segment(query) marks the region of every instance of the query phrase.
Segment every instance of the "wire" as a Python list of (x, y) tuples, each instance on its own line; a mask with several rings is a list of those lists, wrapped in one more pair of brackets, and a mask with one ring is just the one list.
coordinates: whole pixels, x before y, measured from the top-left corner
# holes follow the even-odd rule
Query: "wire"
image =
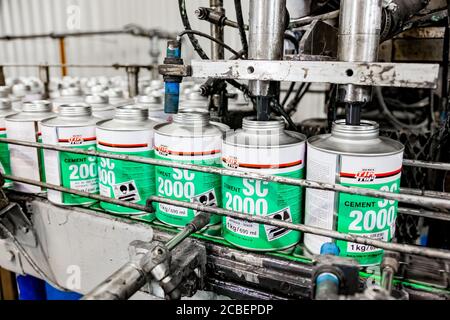
[(245, 30), (245, 26), (243, 18), (241, 2), (241, 0), (234, 0), (237, 22), (240, 35), (241, 43), (242, 43), (243, 51), (245, 52), (245, 56), (248, 57), (248, 44), (246, 35)]
[(281, 107), (282, 105), (283, 109), (287, 101), (292, 93), (295, 86), (295, 82), (292, 82), (282, 102)]
[(282, 107), (279, 102), (276, 98), (273, 98), (272, 100), (272, 104), (271, 104), (275, 110), (281, 114), (286, 120), (291, 128), (295, 131), (297, 131), (297, 127), (289, 115)]
[(24, 248), (12, 233), (1, 223), (0, 224), (0, 228), (5, 235), (11, 239), (14, 244), (26, 259), (35, 272), (45, 281), (55, 288), (61, 291), (67, 292), (67, 289), (64, 288), (59, 285), (54, 281), (49, 278), (45, 273), (34, 261)]
[(383, 95), (382, 91), (380, 87), (376, 87), (374, 88), (378, 102), (381, 107), (383, 113), (393, 124), (399, 128), (414, 129), (420, 128), (424, 126), (426, 126), (428, 119), (426, 119), (422, 122), (421, 123), (412, 125), (403, 123), (396, 118), (391, 112), (387, 106), (385, 101)]
[(296, 95), (292, 101), (289, 104), (286, 109), (286, 112), (289, 114), (296, 110), (298, 105), (309, 90), (311, 83), (302, 83), (302, 84), (299, 88)]
[(180, 38), (186, 34), (193, 34), (209, 39), (209, 40), (219, 44), (231, 52), (236, 56), (238, 57), (242, 55), (242, 53), (240, 53), (229, 46), (223, 42), (205, 33), (195, 30), (186, 30), (179, 33), (178, 37), (180, 37)]
[[(180, 0), (178, 1), (180, 14), (185, 30), (192, 30), (189, 20), (188, 16), (187, 16), (185, 0)], [(188, 34), (188, 36), (194, 49), (197, 53), (202, 59), (207, 60), (209, 59), (207, 55), (201, 47), (198, 41), (194, 35), (192, 34)]]

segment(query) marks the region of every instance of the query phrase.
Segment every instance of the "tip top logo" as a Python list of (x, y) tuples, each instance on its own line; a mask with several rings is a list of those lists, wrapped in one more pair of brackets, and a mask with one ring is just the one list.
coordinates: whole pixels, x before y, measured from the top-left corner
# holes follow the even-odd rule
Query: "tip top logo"
[(79, 145), (83, 143), (84, 141), (82, 136), (80, 135), (75, 135), (71, 137), (68, 140), (71, 145)]
[(375, 170), (373, 169), (363, 169), (363, 170), (357, 173), (356, 172), (355, 178), (356, 178), (358, 182), (373, 182), (376, 178)]
[(224, 158), (223, 159), (227, 166), (231, 168), (237, 168), (239, 167), (239, 163), (237, 157), (233, 157), (229, 156)]
[(169, 150), (167, 146), (162, 145), (156, 148), (156, 149), (159, 153), (159, 154), (167, 156), (169, 154)]

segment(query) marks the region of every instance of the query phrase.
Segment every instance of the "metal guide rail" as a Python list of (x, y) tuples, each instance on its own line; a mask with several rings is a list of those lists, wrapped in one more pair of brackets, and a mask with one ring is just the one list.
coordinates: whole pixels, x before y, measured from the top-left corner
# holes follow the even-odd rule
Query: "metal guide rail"
[[(265, 217), (253, 215), (207, 206), (201, 204), (168, 199), (157, 196), (150, 197), (146, 206), (76, 190), (65, 188), (61, 186), (8, 175), (3, 176), (11, 180), (76, 195), (123, 206), (146, 212), (152, 212), (151, 202), (164, 203), (223, 216), (231, 217), (251, 222), (259, 223), (333, 238), (338, 240), (342, 240), (372, 246), (383, 249), (438, 259), (450, 260), (450, 251), (437, 249), (433, 249), (410, 245), (374, 240), (367, 237), (346, 234), (335, 231), (299, 224), (295, 224)], [(269, 181), (310, 188), (349, 193), (387, 199), (427, 207), (444, 210), (450, 209), (450, 197), (435, 197), (401, 193), (401, 194), (360, 188), (314, 182), (302, 179), (297, 179), (243, 172), (222, 168), (203, 166), (139, 157), (96, 152), (31, 142), (19, 141), (1, 137), (0, 142), (45, 149), (122, 160), (154, 165), (178, 168), (223, 175)], [(407, 214), (421, 215), (422, 210), (403, 209), (400, 213)], [(435, 212), (424, 211), (426, 216), (434, 218)], [(446, 215), (445, 213), (435, 213), (439, 216)], [(438, 168), (446, 168), (444, 163)]]

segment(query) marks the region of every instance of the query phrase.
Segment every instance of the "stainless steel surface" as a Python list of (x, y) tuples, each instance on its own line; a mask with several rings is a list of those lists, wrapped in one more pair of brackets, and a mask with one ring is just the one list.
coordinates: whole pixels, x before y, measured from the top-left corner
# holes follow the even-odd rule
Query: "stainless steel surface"
[[(284, 37), (285, 25), (284, 26), (285, 14), (286, 0), (250, 0), (250, 7), (249, 11), (250, 15), (249, 30), (249, 47), (248, 58), (252, 60), (282, 60), (283, 54)], [(250, 81), (249, 86), (250, 92), (256, 96), (268, 96), (270, 83), (266, 81)]]
[[(0, 138), (0, 142), (4, 142), (17, 145), (33, 147), (79, 154), (86, 154), (94, 156), (120, 160), (131, 161), (148, 164), (191, 170), (200, 172), (211, 173), (242, 178), (253, 179), (279, 183), (329, 191), (335, 191), (386, 199), (413, 204), (424, 207), (430, 207), (438, 209), (450, 209), (450, 200), (428, 197), (404, 194), (400, 194), (375, 190), (360, 188), (342, 186), (299, 179), (288, 178), (280, 176), (265, 175), (256, 173), (245, 172), (241, 172), (224, 168), (204, 166), (147, 158), (117, 154), (101, 153), (101, 152), (62, 147), (32, 142), (21, 141), (4, 138)], [(128, 207), (140, 210), (144, 207), (131, 203), (127, 203)], [(114, 204), (123, 205), (122, 201), (115, 200)]]
[[(211, 42), (211, 56), (212, 60), (220, 60), (224, 59), (225, 54), (223, 46), (222, 46), (215, 42)], [(210, 27), (211, 31), (211, 35), (216, 39), (223, 42), (224, 40), (224, 30), (223, 26), (220, 26), (212, 23)], [(225, 15), (225, 10), (223, 7), (223, 0), (210, 0), (210, 8), (214, 11)]]
[(314, 16), (305, 16), (298, 18), (291, 19), (289, 25), (290, 28), (294, 28), (299, 27), (310, 24), (314, 21), (324, 21), (334, 19), (338, 17), (339, 17), (339, 10), (334, 11), (323, 14)]
[(131, 67), (126, 67), (128, 86), (128, 92), (129, 98), (133, 98), (139, 94), (139, 74), (140, 68), (138, 67), (133, 66)]
[[(374, 240), (367, 237), (341, 233), (336, 231), (313, 227), (300, 224), (294, 224), (280, 220), (267, 218), (262, 216), (252, 215), (227, 210), (215, 207), (206, 206), (199, 203), (195, 203), (179, 201), (156, 196), (153, 196), (148, 199), (152, 202), (163, 203), (187, 208), (191, 209), (234, 218), (252, 222), (265, 224), (302, 232), (329, 237), (334, 239), (341, 240), (368, 245), (383, 249), (404, 253), (432, 258), (450, 260), (450, 251), (445, 250), (433, 249), (410, 245), (384, 242), (385, 241)], [(5, 178), (14, 181), (28, 184), (81, 196), (101, 201), (103, 201), (125, 206), (136, 209), (149, 212), (151, 208), (144, 206), (109, 198), (99, 195), (77, 190), (69, 189), (56, 185), (8, 175), (4, 175)], [(450, 208), (450, 201), (447, 201), (449, 206)]]
[[(208, 61), (192, 60), (189, 74), (194, 78), (209, 78), (251, 80), (274, 81), (301, 82), (333, 83), (340, 84), (352, 84), (362, 86), (401, 87), (414, 88), (436, 88), (438, 82), (439, 64), (399, 63), (360, 63), (325, 61), (272, 61), (262, 60), (258, 61), (252, 60)], [(184, 66), (180, 68), (171, 68), (171, 73), (178, 75), (186, 71)]]
[[(382, 0), (342, 0), (341, 2), (338, 43), (338, 60), (352, 62), (373, 62), (377, 60), (382, 16)], [(358, 102), (363, 103), (371, 100), (371, 88), (355, 86), (350, 84), (348, 85), (339, 87), (339, 100), (343, 102), (350, 103)]]

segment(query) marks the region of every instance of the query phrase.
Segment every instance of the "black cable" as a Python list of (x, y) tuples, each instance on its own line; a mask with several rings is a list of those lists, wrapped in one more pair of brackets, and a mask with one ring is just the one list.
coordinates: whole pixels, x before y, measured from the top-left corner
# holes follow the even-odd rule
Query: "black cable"
[(232, 48), (223, 42), (205, 33), (195, 30), (186, 30), (179, 33), (178, 37), (181, 37), (185, 35), (186, 34), (193, 34), (209, 39), (209, 40), (219, 44), (232, 53), (236, 56), (241, 56), (242, 54)]
[(240, 37), (244, 53), (245, 51), (245, 53), (246, 58), (248, 55), (248, 44), (246, 35), (245, 30), (245, 26), (243, 18), (241, 2), (241, 0), (234, 0), (237, 22), (240, 35)]
[(282, 102), (281, 107), (282, 105), (283, 109), (287, 101), (292, 93), (295, 86), (295, 82), (292, 82)]
[(286, 112), (289, 114), (296, 110), (298, 105), (309, 90), (311, 83), (302, 83), (302, 86), (300, 86), (294, 98), (288, 105), (286, 109)]
[(297, 131), (297, 127), (289, 115), (282, 107), (279, 102), (276, 98), (273, 98), (272, 101), (271, 106), (279, 113), (285, 118), (292, 130)]
[(299, 52), (299, 42), (297, 38), (293, 35), (288, 33), (284, 33), (284, 39), (290, 41), (294, 46), (297, 53)]
[[(180, 14), (185, 30), (192, 30), (189, 20), (188, 16), (187, 16), (185, 0), (180, 0), (178, 1), (179, 5), (179, 8)], [(201, 58), (205, 60), (209, 58), (201, 47), (198, 41), (194, 35), (192, 34), (188, 34), (188, 36), (194, 49), (200, 57)]]

